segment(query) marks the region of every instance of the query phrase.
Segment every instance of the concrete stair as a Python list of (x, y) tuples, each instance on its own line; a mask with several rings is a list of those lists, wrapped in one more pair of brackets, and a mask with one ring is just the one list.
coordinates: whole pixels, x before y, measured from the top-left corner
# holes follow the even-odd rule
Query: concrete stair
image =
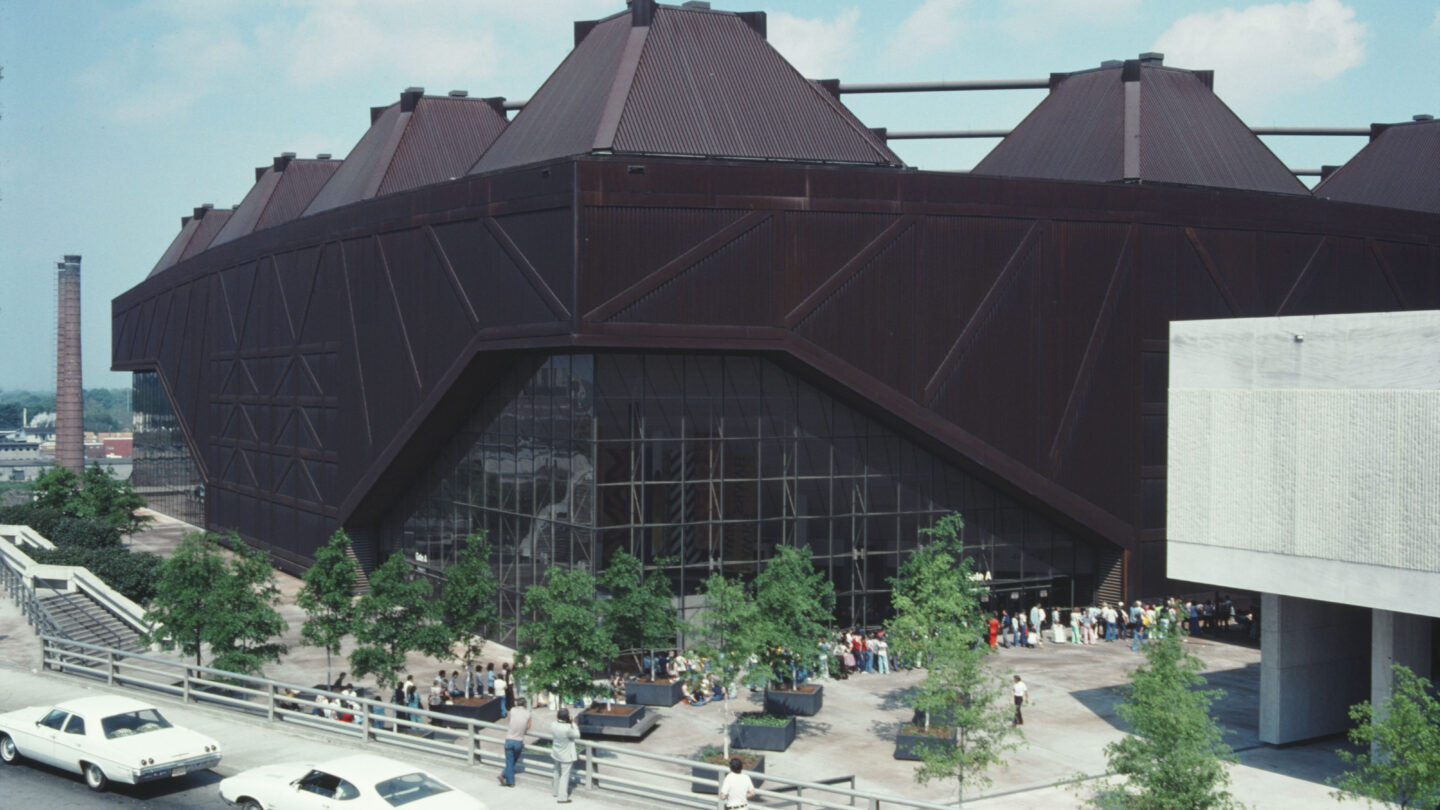
[(62, 592), (42, 589), (37, 591), (40, 603), (59, 626), (64, 635), (75, 641), (139, 652), (148, 651), (148, 646), (141, 641), (138, 632), (103, 606), (82, 592)]

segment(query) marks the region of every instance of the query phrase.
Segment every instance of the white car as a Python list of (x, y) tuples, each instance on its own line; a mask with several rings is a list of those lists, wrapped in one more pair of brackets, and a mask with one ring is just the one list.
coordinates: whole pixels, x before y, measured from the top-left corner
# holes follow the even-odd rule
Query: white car
[(214, 739), (169, 723), (153, 705), (128, 697), (108, 695), (82, 698), (47, 707), (30, 707), (0, 715), (0, 761), (12, 765), (23, 757), (84, 776), (88, 788), (103, 792), (111, 781), (133, 784), (184, 775), (188, 772), (212, 768), (221, 760), (220, 746)]
[(356, 754), (317, 764), (289, 764), (258, 767), (221, 780), (219, 788), (221, 798), (246, 810), (307, 810), (311, 808), (337, 808), (341, 810), (386, 810), (402, 806), (410, 810), (486, 810), (485, 805), (426, 772), (409, 765), (373, 755)]

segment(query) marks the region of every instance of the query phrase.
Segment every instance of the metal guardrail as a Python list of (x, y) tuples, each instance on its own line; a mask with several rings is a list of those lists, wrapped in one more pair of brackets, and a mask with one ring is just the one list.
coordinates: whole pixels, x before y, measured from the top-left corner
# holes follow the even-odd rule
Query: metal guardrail
[[(81, 592), (140, 634), (148, 633), (152, 628), (146, 623), (144, 609), (111, 587), (87, 568), (79, 566), (42, 564), (35, 561), (25, 552), (25, 548), (55, 549), (55, 545), (26, 525), (0, 525), (0, 559), (17, 575), (21, 587), (39, 604), (34, 581), (38, 579), (65, 583), (68, 588)], [(64, 636), (62, 628), (40, 607), (40, 613), (51, 619), (51, 625), (42, 632)]]
[(61, 628), (40, 601), (30, 582), (25, 563), (29, 558), (17, 549), (4, 542), (0, 542), (0, 580), (20, 608), (27, 623), (42, 635), (63, 635)]
[[(283, 722), (329, 732), (340, 738), (402, 748), (462, 761), (468, 765), (503, 766), (506, 726), (367, 698), (351, 698), (327, 690), (224, 671), (42, 634), (42, 665), (45, 670), (103, 680), (107, 685), (142, 690), (240, 713), (271, 722)], [(580, 757), (575, 770), (587, 787), (641, 797), (666, 807), (684, 806), (705, 810), (719, 806), (719, 799), (692, 792), (691, 786), (713, 779), (717, 783), (728, 768), (679, 757), (640, 751), (623, 743), (608, 743), (582, 739), (577, 742)], [(800, 810), (909, 808), (915, 810), (950, 810), (950, 806), (855, 789), (853, 776), (814, 782), (762, 772), (754, 775), (768, 786), (756, 792), (773, 806), (790, 806)], [(548, 756), (549, 735), (535, 734), (545, 745), (526, 744), (528, 754), (524, 770), (549, 777), (554, 768)], [(319, 700), (345, 700), (359, 707), (351, 712)], [(330, 715), (337, 710), (354, 715), (349, 723)]]

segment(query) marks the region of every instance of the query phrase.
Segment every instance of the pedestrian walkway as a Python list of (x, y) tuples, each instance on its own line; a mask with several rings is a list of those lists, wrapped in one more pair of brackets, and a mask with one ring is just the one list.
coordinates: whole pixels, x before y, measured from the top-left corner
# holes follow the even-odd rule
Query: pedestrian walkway
[[(995, 783), (983, 791), (967, 793), (967, 808), (1071, 808), (1081, 803), (1073, 786), (1051, 787), (1058, 782), (1102, 774), (1105, 768), (1104, 745), (1121, 737), (1114, 693), (1143, 659), (1125, 640), (1088, 646), (1047, 643), (1039, 649), (1002, 649), (990, 659), (999, 672), (1020, 674), (1029, 686), (1031, 702), (1025, 709), (1025, 743), (989, 774)], [(892, 759), (894, 734), (911, 713), (902, 698), (921, 679), (919, 671), (901, 671), (889, 675), (859, 674), (842, 681), (825, 681), (824, 707), (816, 717), (800, 719), (797, 738), (787, 752), (767, 754), (766, 772), (814, 781), (853, 774), (858, 789), (942, 803), (955, 801), (953, 781), (917, 785), (913, 778), (916, 763)], [(1235, 795), (1252, 806), (1280, 809), (1322, 807), (1332, 801), (1322, 780), (1338, 771), (1337, 739), (1279, 749), (1257, 743), (1259, 650), (1240, 641), (1237, 631), (1232, 640), (1204, 638), (1186, 642), (1206, 662), (1210, 681), (1228, 693), (1216, 706), (1217, 717), (1233, 732), (1227, 741), (1240, 750), (1240, 763), (1232, 768)], [(660, 709), (661, 722), (645, 739), (625, 744), (656, 754), (689, 757), (708, 745), (721, 745), (726, 712), (759, 710), (760, 695), (744, 692), (738, 700)], [(246, 740), (230, 747), (225, 766), (272, 761), (291, 750), (349, 750), (359, 743), (326, 741), (321, 734), (221, 715), (215, 709), (186, 707)], [(548, 804), (548, 782), (523, 778), (514, 792), (496, 786), (494, 767), (467, 768), (425, 756), (393, 753), (455, 779), (458, 785), (498, 807)], [(319, 683), (325, 679), (325, 653), (299, 644), (299, 628), (305, 616), (293, 604), (300, 580), (283, 574), (279, 578), (291, 627), (286, 639), (291, 651), (280, 664), (265, 667), (268, 677), (300, 683)], [(39, 645), (8, 598), (0, 606), (0, 665), (15, 671), (39, 667)], [(54, 699), (56, 678), (65, 681), (64, 691), (98, 688), (51, 674), (17, 677), (5, 672), (6, 682), (18, 685), (0, 697), (0, 710)], [(133, 544), (162, 553), (184, 533), (172, 523), (160, 522)], [(582, 789), (575, 793), (577, 807), (634, 807), (633, 798)], [(410, 662), (417, 681), (427, 682), (437, 669), (452, 669), (455, 663), (415, 657)], [(554, 711), (535, 711), (534, 731), (548, 731)], [(487, 660), (510, 660), (511, 651), (495, 644), (486, 651)], [(335, 672), (348, 668), (342, 655), (334, 661)]]

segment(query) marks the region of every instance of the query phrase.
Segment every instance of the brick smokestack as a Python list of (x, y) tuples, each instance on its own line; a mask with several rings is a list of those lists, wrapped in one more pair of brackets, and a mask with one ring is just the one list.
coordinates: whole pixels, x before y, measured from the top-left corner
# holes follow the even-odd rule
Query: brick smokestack
[(82, 474), (84, 467), (83, 398), (81, 355), (81, 326), (80, 271), (81, 255), (65, 255), (64, 261), (57, 263), (58, 273), (56, 428), (56, 462), (60, 466)]

